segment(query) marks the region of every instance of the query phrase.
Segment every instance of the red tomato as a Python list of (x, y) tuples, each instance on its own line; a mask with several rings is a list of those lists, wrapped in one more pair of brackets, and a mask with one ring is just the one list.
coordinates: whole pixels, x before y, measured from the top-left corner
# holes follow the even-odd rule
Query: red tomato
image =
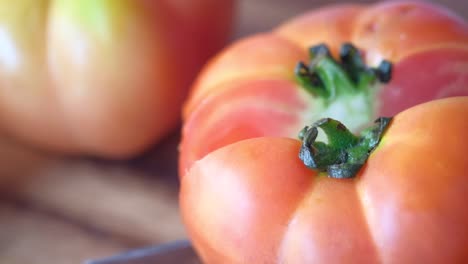
[[(343, 5), (327, 7), (310, 12), (286, 22), (270, 32), (251, 36), (232, 44), (212, 60), (197, 79), (190, 97), (185, 105), (183, 136), (180, 169), (182, 174), (197, 160), (219, 147), (247, 138), (265, 136), (280, 136), (297, 137), (298, 132), (303, 126), (323, 117), (331, 117), (339, 120), (352, 129), (361, 127), (382, 115), (391, 116), (411, 106), (433, 99), (451, 96), (468, 94), (468, 25), (460, 18), (442, 8), (420, 2), (406, 2), (390, 1), (369, 6), (355, 5)], [(393, 62), (393, 76), (390, 83), (377, 89), (363, 89), (361, 93), (345, 94), (336, 100), (340, 110), (323, 106), (323, 100), (312, 95), (298, 84), (293, 70), (298, 61), (306, 61), (308, 47), (325, 42), (330, 48), (333, 54), (337, 55), (339, 46), (345, 42), (351, 42), (365, 54), (365, 63), (376, 67), (382, 58)], [(353, 107), (360, 100), (366, 102)]]
[(395, 117), (377, 149), (372, 153), (365, 166), (354, 179), (336, 179), (320, 176), (305, 167), (297, 157), (301, 143), (294, 139), (274, 137), (262, 137), (240, 141), (214, 151), (193, 165), (189, 173), (182, 178), (181, 209), (195, 248), (206, 263), (464, 263), (468, 258), (468, 212), (464, 198), (468, 190), (468, 162), (466, 134), (468, 130), (468, 97), (455, 97), (422, 104), (401, 113)]
[(181, 105), (191, 82), (204, 62), (226, 42), (230, 31), (234, 1), (200, 0), (179, 1), (167, 0), (160, 1), (140, 0), (98, 1), (33, 0), (0, 4), (0, 125), (4, 131), (21, 139), (50, 149), (75, 153), (84, 153), (109, 157), (125, 157), (139, 152), (168, 134), (178, 123)]
[[(181, 208), (183, 219), (195, 248), (206, 263), (457, 263), (468, 260), (468, 217), (463, 198), (468, 191), (468, 157), (463, 151), (467, 148), (468, 110), (468, 93), (468, 25), (460, 18), (443, 8), (422, 2), (392, 2), (369, 5), (340, 5), (319, 9), (288, 21), (270, 32), (258, 34), (236, 42), (214, 58), (202, 72), (184, 109), (183, 139), (180, 146)], [(374, 151), (363, 161), (351, 152), (331, 148), (332, 157), (340, 162), (325, 168), (317, 167), (322, 173), (307, 168), (298, 157), (301, 145), (297, 135), (302, 128), (326, 117), (340, 120), (353, 132), (359, 132), (379, 116), (395, 116)], [(331, 168), (359, 164), (352, 179), (334, 179)], [(310, 152), (325, 153), (323, 145), (315, 145)], [(330, 144), (350, 142), (330, 139)], [(352, 42), (357, 49), (350, 45), (340, 46), (343, 42)], [(338, 125), (335, 134), (343, 133), (342, 127)], [(330, 52), (323, 46), (313, 46), (322, 43), (328, 45)]]

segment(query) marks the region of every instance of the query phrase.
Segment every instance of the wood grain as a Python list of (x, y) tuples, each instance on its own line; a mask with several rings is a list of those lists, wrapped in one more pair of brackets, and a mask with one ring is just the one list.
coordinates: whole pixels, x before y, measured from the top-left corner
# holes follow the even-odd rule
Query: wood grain
[[(60, 157), (40, 152), (6, 140), (0, 141), (0, 172), (2, 176), (0, 186), (0, 263), (79, 263), (85, 259), (112, 255), (124, 250), (186, 238), (178, 213), (177, 196), (177, 178), (174, 172), (170, 173), (160, 164), (161, 171), (154, 167), (165, 158), (158, 158), (159, 154), (167, 157), (170, 152), (166, 148), (175, 149), (176, 141), (175, 137), (146, 156), (134, 161), (117, 162), (80, 158)], [(144, 165), (151, 162), (151, 166)], [(173, 154), (171, 159), (176, 160)]]
[(47, 212), (5, 199), (1, 199), (0, 204), (0, 262), (7, 264), (48, 263), (80, 263), (84, 258), (88, 257), (93, 258), (102, 257), (119, 252), (129, 247), (126, 244), (117, 242), (111, 237), (91, 229), (83, 228), (73, 222), (53, 216)]

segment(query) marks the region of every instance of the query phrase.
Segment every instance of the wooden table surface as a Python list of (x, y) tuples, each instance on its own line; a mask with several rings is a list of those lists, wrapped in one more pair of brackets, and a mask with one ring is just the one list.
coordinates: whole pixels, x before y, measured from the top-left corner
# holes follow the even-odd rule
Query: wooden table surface
[[(177, 144), (179, 140), (178, 130), (165, 140), (134, 160), (120, 161), (99, 160), (83, 157), (61, 157), (31, 149), (0, 137), (0, 262), (5, 264), (80, 263), (86, 259), (107, 256), (133, 248), (157, 244), (186, 237), (178, 212), (177, 195), (178, 190), (177, 173)], [(238, 13), (232, 39), (234, 40), (251, 33), (267, 30), (287, 18), (319, 5), (327, 1), (299, 0), (241, 0), (238, 7)], [(466, 17), (468, 13), (468, 5), (464, 1), (448, 0), (438, 1), (453, 8)]]

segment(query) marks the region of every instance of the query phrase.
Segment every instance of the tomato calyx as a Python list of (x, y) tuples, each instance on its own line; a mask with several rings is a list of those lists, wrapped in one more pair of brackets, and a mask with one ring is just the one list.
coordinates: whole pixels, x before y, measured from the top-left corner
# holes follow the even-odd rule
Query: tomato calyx
[[(373, 150), (377, 147), (380, 142), (382, 137), (390, 123), (392, 118), (386, 117), (381, 117), (376, 120), (374, 124), (361, 132), (359, 136), (354, 135), (347, 127), (337, 120), (330, 118), (324, 118), (319, 120), (310, 126), (304, 127), (299, 134), (299, 138), (302, 142), (299, 153), (299, 157), (303, 162), (306, 167), (321, 172), (326, 172), (330, 178), (353, 178), (364, 164)], [(328, 142), (316, 141), (318, 134), (318, 127), (325, 133)]]
[(324, 44), (313, 46), (309, 49), (309, 54), (310, 60), (308, 66), (303, 62), (299, 62), (295, 69), (295, 74), (299, 82), (305, 90), (316, 96), (332, 100), (344, 93), (352, 93), (367, 90), (377, 82), (387, 83), (391, 80), (392, 65), (389, 61), (383, 60), (377, 68), (367, 67), (364, 62), (362, 55), (356, 47), (349, 43), (342, 44), (340, 52), (340, 61), (335, 60), (332, 56), (328, 47)]
[(300, 88), (304, 91), (305, 96), (309, 96), (310, 103), (308, 108), (304, 113), (302, 117), (304, 123), (309, 124), (319, 119), (328, 117), (339, 120), (343, 123), (353, 132), (361, 131), (365, 127), (372, 123), (378, 115), (380, 106), (379, 93), (384, 84), (390, 82), (392, 75), (392, 65), (389, 61), (383, 60), (378, 67), (370, 67), (365, 64), (363, 55), (356, 47), (349, 43), (342, 44), (339, 54), (338, 59), (334, 59), (328, 47), (324, 44), (314, 46), (309, 49), (309, 55), (310, 59), (308, 63), (299, 62), (295, 69), (295, 75)]

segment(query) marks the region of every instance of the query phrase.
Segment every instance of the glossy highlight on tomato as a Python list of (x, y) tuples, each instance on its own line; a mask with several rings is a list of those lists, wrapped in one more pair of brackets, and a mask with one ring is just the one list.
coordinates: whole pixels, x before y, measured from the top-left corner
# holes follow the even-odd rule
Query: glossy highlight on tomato
[[(184, 125), (180, 147), (181, 213), (191, 240), (205, 263), (452, 263), (467, 261), (468, 217), (463, 198), (468, 191), (468, 158), (462, 150), (468, 148), (465, 138), (468, 125), (468, 25), (463, 19), (443, 7), (420, 1), (390, 1), (368, 5), (334, 5), (321, 8), (291, 19), (268, 32), (259, 33), (233, 43), (211, 60), (198, 77), (184, 109)], [(302, 128), (324, 118), (339, 119), (352, 133), (358, 133), (382, 116), (393, 117), (382, 137), (365, 162), (350, 179), (335, 179), (324, 170), (320, 172), (307, 168), (298, 157), (301, 147), (298, 135)], [(337, 160), (349, 159), (348, 153)]]
[(4, 0), (0, 5), (0, 126), (5, 133), (43, 148), (68, 153), (81, 153), (113, 158), (123, 158), (139, 153), (164, 137), (175, 128), (180, 119), (180, 107), (195, 76), (206, 60), (223, 46), (229, 37), (234, 11), (234, 1), (201, 0), (177, 1), (122, 0), (82, 1), (52, 0), (28, 0), (12, 3)]

